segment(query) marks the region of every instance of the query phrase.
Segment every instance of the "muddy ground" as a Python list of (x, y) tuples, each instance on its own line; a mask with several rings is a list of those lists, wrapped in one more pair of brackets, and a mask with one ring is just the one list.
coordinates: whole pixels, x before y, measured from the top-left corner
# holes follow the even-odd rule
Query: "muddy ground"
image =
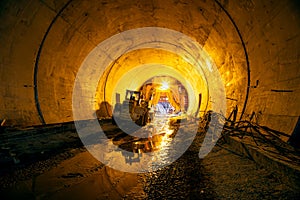
[[(256, 163), (248, 158), (231, 151), (229, 146), (221, 140), (204, 159), (199, 159), (198, 155), (199, 149), (204, 137), (204, 133), (198, 132), (191, 146), (177, 161), (155, 172), (143, 173), (127, 173), (118, 171), (104, 165), (94, 158), (82, 145), (75, 131), (65, 129), (53, 133), (42, 139), (27, 141), (17, 141), (11, 146), (7, 145), (13, 143), (11, 138), (9, 143), (1, 141), (2, 164), (0, 172), (0, 192), (1, 199), (299, 199), (300, 192), (290, 180), (282, 174), (263, 167), (260, 163)], [(103, 124), (107, 131), (116, 132), (116, 127), (108, 123)]]

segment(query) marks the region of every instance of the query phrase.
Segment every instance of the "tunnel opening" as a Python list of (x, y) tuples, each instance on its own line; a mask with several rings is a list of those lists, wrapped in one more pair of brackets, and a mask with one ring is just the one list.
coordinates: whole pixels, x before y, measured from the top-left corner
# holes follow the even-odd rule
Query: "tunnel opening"
[[(103, 74), (99, 81), (95, 98), (96, 105), (98, 104), (103, 101), (109, 102), (111, 105), (115, 105), (118, 101), (122, 102), (124, 100), (126, 89), (135, 91), (140, 89), (138, 85), (143, 85), (146, 81), (152, 77), (165, 76), (169, 76), (175, 78), (182, 85), (176, 88), (176, 92), (186, 93), (185, 97), (179, 100), (185, 102), (181, 107), (175, 104), (173, 105), (174, 109), (185, 111), (190, 115), (199, 116), (204, 114), (207, 109), (211, 106), (211, 102), (209, 100), (209, 89), (207, 83), (207, 78), (203, 73), (203, 68), (209, 69), (205, 65), (211, 65), (208, 60), (200, 67), (198, 62), (194, 67), (193, 59), (188, 59), (181, 55), (177, 55), (171, 52), (159, 49), (138, 49), (125, 54), (124, 54), (114, 62), (112, 64)], [(211, 88), (217, 89), (217, 82), (213, 82)], [(216, 69), (214, 73), (219, 73)], [(162, 83), (157, 83), (158, 87)], [(165, 92), (164, 95), (171, 94)], [(100, 108), (95, 106), (95, 110)], [(118, 93), (118, 97), (114, 96)]]
[(154, 116), (158, 115), (162, 115), (164, 116), (168, 115), (172, 115), (178, 114), (182, 112), (186, 112), (188, 108), (189, 104), (188, 97), (188, 93), (186, 89), (182, 83), (176, 79), (170, 76), (156, 76), (146, 81), (140, 89), (140, 91), (145, 93), (144, 97), (148, 98), (151, 102), (149, 106), (150, 110)]
[[(113, 124), (117, 124), (122, 129), (129, 130), (124, 127), (125, 123), (127, 128), (130, 120), (140, 127), (142, 127), (151, 124), (151, 126), (155, 126), (154, 122), (157, 122), (157, 118), (163, 118), (166, 122), (171, 118), (175, 119), (176, 116), (178, 121), (182, 120), (178, 118), (186, 118), (186, 111), (189, 105), (188, 98), (188, 93), (182, 83), (173, 77), (169, 76), (156, 76), (151, 78), (146, 81), (139, 87), (135, 86), (136, 90), (132, 90), (126, 89), (126, 92), (124, 100), (120, 100), (121, 98), (118, 92), (112, 94), (116, 96), (116, 102), (113, 109)], [(122, 89), (124, 86), (122, 83)], [(131, 129), (135, 131), (135, 128)]]

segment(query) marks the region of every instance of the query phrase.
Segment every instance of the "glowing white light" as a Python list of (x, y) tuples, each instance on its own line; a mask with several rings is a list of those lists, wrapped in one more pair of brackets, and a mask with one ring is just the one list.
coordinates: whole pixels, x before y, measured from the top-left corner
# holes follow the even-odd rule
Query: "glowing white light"
[(168, 90), (169, 89), (169, 85), (168, 82), (164, 81), (163, 81), (160, 88), (162, 90)]

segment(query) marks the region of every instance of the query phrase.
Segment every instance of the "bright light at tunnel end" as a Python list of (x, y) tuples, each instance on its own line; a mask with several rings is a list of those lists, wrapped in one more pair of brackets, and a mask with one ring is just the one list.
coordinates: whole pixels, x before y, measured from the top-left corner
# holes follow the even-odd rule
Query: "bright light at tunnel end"
[(165, 81), (164, 80), (161, 84), (161, 85), (160, 89), (163, 90), (168, 90), (169, 88), (169, 83)]
[[(211, 115), (211, 120), (204, 140), (199, 151), (199, 158), (203, 158), (212, 150), (221, 134), (223, 127), (222, 121), (223, 116), (226, 112), (226, 102), (224, 85), (218, 70), (213, 61), (198, 42), (180, 32), (164, 28), (154, 27), (146, 27), (125, 31), (115, 35), (105, 40), (99, 44), (88, 54), (77, 73), (73, 90), (72, 103), (73, 115), (77, 132), (86, 149), (97, 159), (104, 164), (120, 171), (135, 173), (141, 173), (155, 171), (169, 165), (178, 159), (188, 148), (192, 143), (195, 136), (198, 130), (198, 121), (191, 122), (188, 131), (180, 127), (168, 150), (169, 158), (159, 159), (164, 156), (166, 152), (162, 150), (152, 152), (144, 153), (139, 162), (129, 163), (120, 158), (136, 157), (138, 153), (130, 152), (120, 148), (112, 143), (107, 137), (100, 125), (95, 112), (94, 105), (94, 101), (95, 95), (100, 78), (106, 69), (116, 60), (122, 55), (135, 50), (144, 49), (162, 49), (176, 54), (188, 61), (195, 69), (200, 74), (204, 74), (206, 79), (209, 92), (209, 96), (212, 100), (211, 109), (215, 114)], [(162, 83), (161, 87), (166, 91), (169, 87), (168, 83)], [(182, 136), (189, 139), (184, 142), (178, 142)], [(195, 93), (190, 95), (199, 95)]]

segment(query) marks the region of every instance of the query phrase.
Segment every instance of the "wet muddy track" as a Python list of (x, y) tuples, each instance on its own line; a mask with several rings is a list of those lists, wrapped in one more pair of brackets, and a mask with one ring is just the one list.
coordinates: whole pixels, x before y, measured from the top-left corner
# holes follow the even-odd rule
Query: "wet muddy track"
[[(230, 199), (297, 199), (300, 193), (288, 183), (288, 177), (283, 177), (276, 172), (265, 169), (259, 164), (225, 149), (230, 149), (221, 140), (208, 156), (203, 159), (199, 159), (198, 153), (204, 137), (204, 133), (198, 132), (192, 144), (184, 154), (172, 164), (154, 172), (139, 174), (139, 181), (142, 186), (137, 188), (134, 192), (128, 191), (118, 197), (128, 199)], [(52, 142), (63, 139), (59, 135), (64, 135), (65, 139), (69, 136), (69, 140), (63, 140), (63, 145), (57, 146), (50, 151), (46, 151), (42, 156), (38, 156), (45, 146), (34, 143), (36, 148), (28, 157), (24, 157), (19, 164), (10, 163), (9, 168), (2, 167), (0, 179), (1, 183), (1, 188), (13, 188), (20, 182), (28, 180), (33, 182), (36, 178), (56, 168), (63, 162), (74, 158), (75, 165), (79, 165), (82, 161), (83, 154), (87, 153), (85, 148), (81, 146), (79, 137), (74, 137), (73, 131), (66, 131), (60, 133), (54, 132), (46, 137), (56, 136), (52, 138)], [(59, 180), (68, 179), (73, 181), (75, 186), (76, 185), (92, 176), (98, 177), (100, 172), (92, 170), (85, 174), (75, 171), (63, 171), (63, 176), (58, 177)], [(118, 141), (124, 138), (117, 128), (109, 123), (105, 123), (104, 127), (109, 137)], [(16, 146), (26, 146), (26, 143), (21, 143)], [(72, 184), (66, 188), (72, 191)], [(116, 188), (116, 192), (118, 186), (111, 185), (110, 188)], [(106, 174), (107, 177), (114, 178), (111, 174)], [(37, 182), (35, 186), (37, 188), (41, 187)], [(67, 166), (74, 170), (77, 167)], [(124, 180), (125, 185), (126, 187), (126, 180)], [(81, 176), (74, 176), (76, 174)]]
[(213, 184), (209, 180), (207, 176), (205, 169), (201, 164), (202, 160), (200, 160), (198, 156), (199, 146), (194, 142), (192, 146), (176, 161), (169, 166), (155, 172), (147, 173), (147, 181), (146, 185), (144, 189), (148, 195), (148, 199), (160, 199), (158, 198), (167, 199), (214, 199), (215, 195), (213, 191)]

